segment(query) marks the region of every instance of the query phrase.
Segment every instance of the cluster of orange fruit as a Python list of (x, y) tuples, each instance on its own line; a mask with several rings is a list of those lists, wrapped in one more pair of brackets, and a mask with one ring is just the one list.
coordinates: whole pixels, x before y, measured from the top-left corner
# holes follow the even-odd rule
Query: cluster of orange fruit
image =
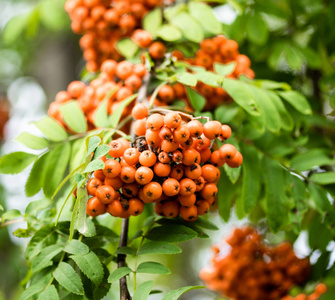
[[(214, 71), (214, 63), (220, 63), (225, 64), (234, 62), (236, 64), (232, 73), (226, 77), (231, 78), (237, 78), (242, 75), (245, 75), (252, 80), (256, 76), (251, 68), (250, 69), (251, 63), (250, 59), (245, 55), (239, 53), (239, 47), (236, 41), (227, 38), (221, 35), (215, 37), (206, 39), (203, 40), (200, 45), (200, 49), (196, 53), (194, 58), (185, 58), (182, 52), (178, 51), (173, 51), (172, 55), (176, 57), (179, 60), (185, 61), (192, 65), (201, 66), (205, 68), (209, 71)], [(213, 87), (200, 82), (199, 81), (195, 89), (207, 99), (205, 110), (210, 110), (225, 102), (231, 101), (231, 98), (224, 89), (217, 87)]]
[[(137, 64), (135, 65), (127, 61), (117, 62), (113, 60), (106, 60), (101, 66), (101, 72), (98, 78), (91, 81), (89, 85), (85, 85), (85, 83), (78, 81), (71, 82), (68, 86), (67, 91), (62, 91), (58, 92), (55, 98), (55, 101), (51, 103), (47, 114), (52, 117), (68, 130), (70, 131), (65, 124), (60, 110), (60, 106), (65, 103), (72, 100), (76, 100), (86, 117), (88, 124), (88, 130), (95, 128), (95, 114), (97, 109), (106, 97), (108, 97), (107, 108), (108, 114), (112, 114), (118, 106), (120, 102), (138, 91), (142, 84), (142, 80), (147, 71), (143, 64)], [(123, 110), (122, 117), (130, 114), (133, 105), (129, 105)], [(114, 93), (110, 94), (114, 89)]]
[(321, 283), (317, 284), (314, 290), (311, 294), (306, 295), (306, 294), (301, 293), (295, 296), (292, 296), (288, 295), (282, 298), (281, 300), (316, 300), (320, 299), (321, 296), (327, 292), (327, 287), (324, 283)]
[(201, 270), (200, 277), (205, 283), (208, 288), (219, 293), (224, 296), (237, 300), (257, 300), (262, 299), (273, 300), (278, 299), (288, 294), (289, 289), (295, 285), (300, 285), (306, 282), (310, 275), (310, 264), (308, 259), (299, 259), (295, 254), (291, 244), (287, 242), (285, 242), (275, 247), (270, 247), (263, 242), (260, 234), (254, 229), (250, 227), (235, 229), (231, 237), (226, 240), (227, 246), (227, 251), (230, 247), (230, 252), (226, 255), (221, 254), (219, 248), (215, 246), (213, 248), (214, 255), (212, 259), (212, 267)]
[(156, 203), (155, 210), (158, 215), (169, 217), (176, 217), (180, 215), (185, 221), (195, 221), (198, 216), (206, 213), (215, 200), (218, 190), (217, 185), (220, 175), (218, 167), (226, 163), (232, 167), (238, 167), (242, 162), (243, 158), (233, 145), (225, 144), (218, 150), (210, 151), (212, 141), (218, 138), (223, 141), (230, 137), (231, 133), (230, 127), (217, 121), (210, 121), (204, 124), (195, 119), (184, 123), (181, 116), (178, 112), (169, 111), (165, 116), (156, 112), (148, 116), (149, 110), (144, 104), (138, 103), (132, 110), (132, 115), (136, 120), (135, 124), (143, 121), (145, 132), (137, 137), (132, 144), (123, 139), (115, 140), (109, 143), (111, 159), (103, 158), (105, 165), (104, 169), (95, 171), (87, 186), (88, 193), (93, 196), (87, 204), (87, 214), (94, 216), (107, 212), (116, 217), (127, 217), (140, 214), (143, 210), (145, 203)]
[[(146, 13), (158, 6), (162, 4), (162, 0), (67, 0), (65, 4), (65, 9), (69, 15), (71, 20), (71, 27), (74, 33), (83, 34), (80, 40), (80, 45), (84, 53), (84, 57), (87, 62), (87, 69), (94, 72), (98, 71), (102, 63), (107, 59), (113, 59), (119, 61), (123, 58), (116, 49), (116, 44), (120, 39), (131, 36), (134, 30), (142, 27), (142, 20)], [(135, 40), (137, 35), (135, 33)]]

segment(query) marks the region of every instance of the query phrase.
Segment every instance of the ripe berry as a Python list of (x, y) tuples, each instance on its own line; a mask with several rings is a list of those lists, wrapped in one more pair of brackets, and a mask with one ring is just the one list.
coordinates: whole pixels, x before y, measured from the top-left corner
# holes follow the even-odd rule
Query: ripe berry
[(112, 187), (107, 185), (103, 185), (98, 188), (96, 192), (96, 196), (100, 202), (104, 204), (108, 204), (112, 202), (114, 198), (115, 192), (115, 191)]
[(86, 213), (90, 216), (95, 217), (99, 215), (104, 214), (106, 211), (106, 205), (100, 202), (97, 197), (93, 197), (88, 200), (86, 208)]
[(151, 44), (149, 48), (149, 55), (154, 59), (162, 59), (164, 56), (166, 52), (166, 48), (163, 43), (159, 42), (155, 42)]
[(203, 127), (203, 130), (204, 134), (207, 138), (212, 140), (218, 138), (220, 135), (222, 131), (222, 126), (220, 122), (216, 121), (208, 121), (210, 122), (205, 123)]
[(153, 131), (159, 131), (162, 127), (164, 124), (164, 119), (162, 115), (156, 113), (149, 116), (149, 117), (146, 124), (148, 129), (152, 130)]
[(108, 159), (110, 160), (106, 160), (104, 170), (103, 168), (103, 173), (106, 177), (111, 178), (117, 177), (120, 174), (121, 170), (121, 166), (119, 162), (113, 159)]
[(147, 106), (142, 103), (137, 103), (133, 108), (131, 113), (134, 119), (139, 120), (139, 119), (143, 119), (148, 116), (148, 110)]
[(234, 158), (237, 152), (236, 147), (230, 144), (225, 144), (221, 146), (219, 150), (220, 156), (220, 157), (225, 159), (228, 160)]
[(89, 195), (94, 196), (96, 195), (96, 191), (101, 185), (102, 187), (102, 181), (100, 179), (96, 178), (92, 178), (88, 181), (87, 188), (86, 186), (87, 190), (87, 191)]
[(176, 112), (170, 112), (166, 114), (164, 118), (164, 124), (169, 128), (177, 128), (181, 123), (182, 119), (180, 115)]

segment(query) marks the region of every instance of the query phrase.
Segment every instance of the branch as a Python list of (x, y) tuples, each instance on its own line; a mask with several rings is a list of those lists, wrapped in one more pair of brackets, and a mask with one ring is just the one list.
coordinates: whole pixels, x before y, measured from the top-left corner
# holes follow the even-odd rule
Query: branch
[[(129, 219), (128, 218), (122, 220), (122, 224), (121, 233), (120, 237), (119, 248), (127, 246), (128, 234)], [(120, 279), (120, 300), (131, 300), (131, 298), (127, 285), (127, 281), (126, 276), (125, 276)], [(122, 254), (118, 254), (117, 259), (118, 268), (120, 268), (126, 266), (126, 255)]]

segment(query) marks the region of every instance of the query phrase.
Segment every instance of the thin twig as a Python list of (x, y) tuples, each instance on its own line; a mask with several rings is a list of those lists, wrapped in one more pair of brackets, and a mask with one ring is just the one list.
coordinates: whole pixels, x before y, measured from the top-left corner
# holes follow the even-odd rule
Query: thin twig
[[(119, 248), (127, 246), (128, 234), (129, 219), (127, 218), (122, 220), (122, 224), (121, 233), (120, 237)], [(131, 297), (128, 289), (126, 276), (125, 276), (120, 279), (120, 300), (131, 300)], [(118, 268), (120, 268), (126, 266), (126, 255), (124, 254), (118, 254), (117, 259)]]

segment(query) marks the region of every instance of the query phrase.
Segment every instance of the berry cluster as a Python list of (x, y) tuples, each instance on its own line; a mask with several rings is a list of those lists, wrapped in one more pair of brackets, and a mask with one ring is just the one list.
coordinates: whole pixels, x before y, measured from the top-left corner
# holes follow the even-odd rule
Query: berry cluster
[(310, 272), (310, 264), (308, 259), (299, 259), (295, 254), (290, 243), (285, 242), (275, 247), (270, 247), (262, 242), (262, 237), (251, 227), (236, 229), (231, 237), (225, 240), (230, 247), (230, 253), (224, 257), (217, 246), (213, 247), (214, 256), (212, 259), (212, 266), (207, 269), (203, 269), (200, 273), (200, 277), (209, 289), (216, 291), (223, 295), (232, 299), (241, 300), (257, 300), (261, 299), (274, 300), (285, 296), (293, 285), (299, 285), (304, 283), (309, 278)]
[[(65, 124), (60, 110), (60, 106), (65, 103), (75, 99), (87, 118), (88, 126), (89, 130), (95, 128), (95, 113), (100, 104), (110, 93), (114, 88), (116, 92), (109, 96), (107, 106), (108, 114), (112, 114), (115, 110), (121, 101), (138, 91), (142, 84), (142, 80), (147, 71), (143, 64), (138, 64), (134, 65), (127, 61), (117, 62), (113, 60), (106, 60), (101, 66), (101, 72), (98, 78), (91, 81), (89, 85), (85, 85), (82, 81), (73, 81), (68, 86), (67, 91), (61, 91), (57, 94), (54, 102), (49, 106), (48, 115), (52, 117), (70, 131)], [(132, 108), (131, 104), (124, 109), (122, 116), (123, 117), (130, 114)]]
[(327, 287), (325, 284), (321, 283), (320, 283), (316, 285), (314, 292), (308, 295), (301, 293), (295, 296), (292, 296), (288, 295), (282, 298), (281, 300), (317, 300), (319, 299), (321, 295), (325, 294), (327, 291)]
[(100, 65), (107, 59), (121, 60), (121, 56), (116, 48), (116, 43), (122, 38), (131, 36), (134, 31), (133, 38), (146, 48), (152, 42), (152, 37), (148, 45), (147, 39), (148, 35), (142, 32), (136, 32), (136, 29), (141, 28), (142, 24), (142, 20), (145, 14), (156, 7), (162, 4), (162, 0), (67, 0), (65, 4), (65, 9), (69, 15), (71, 20), (71, 27), (74, 33), (83, 34), (80, 40), (80, 45), (84, 53), (84, 57), (87, 62), (87, 69), (94, 72), (99, 70)]
[[(206, 39), (201, 42), (200, 48), (196, 53), (194, 58), (185, 58), (182, 52), (175, 51), (171, 54), (179, 60), (184, 60), (190, 64), (204, 67), (205, 68), (210, 71), (214, 71), (214, 64), (215, 62), (224, 64), (234, 62), (236, 63), (235, 69), (231, 74), (226, 77), (231, 78), (237, 78), (243, 74), (250, 78), (254, 78), (256, 76), (250, 67), (251, 65), (250, 59), (246, 56), (239, 53), (237, 42), (220, 35), (210, 39)], [(195, 89), (207, 99), (207, 104), (204, 110), (210, 110), (225, 102), (231, 101), (230, 97), (224, 89), (212, 87), (203, 83), (199, 82)]]
[[(215, 199), (218, 190), (217, 183), (220, 176), (219, 167), (226, 163), (232, 167), (238, 167), (242, 162), (243, 158), (233, 145), (225, 144), (218, 150), (210, 151), (212, 141), (218, 138), (224, 141), (232, 134), (229, 125), (223, 125), (217, 121), (209, 121), (203, 125), (199, 120), (192, 120), (186, 124), (179, 113), (170, 111), (165, 115), (154, 113), (148, 117), (149, 110), (144, 104), (138, 103), (132, 110), (132, 115), (136, 120), (133, 126), (134, 133), (138, 136), (131, 145), (122, 139), (112, 141), (109, 145), (111, 149), (108, 154), (113, 158), (105, 160), (105, 168), (94, 172), (94, 178), (90, 179), (87, 188), (89, 194), (93, 196), (89, 201), (87, 211), (88, 215), (95, 216), (107, 211), (115, 217), (127, 217), (131, 215), (137, 215), (142, 212), (145, 203), (156, 203), (155, 210), (158, 215), (169, 217), (175, 217), (179, 215), (187, 221), (195, 221), (198, 215), (206, 214)], [(95, 207), (99, 203), (99, 209)]]

